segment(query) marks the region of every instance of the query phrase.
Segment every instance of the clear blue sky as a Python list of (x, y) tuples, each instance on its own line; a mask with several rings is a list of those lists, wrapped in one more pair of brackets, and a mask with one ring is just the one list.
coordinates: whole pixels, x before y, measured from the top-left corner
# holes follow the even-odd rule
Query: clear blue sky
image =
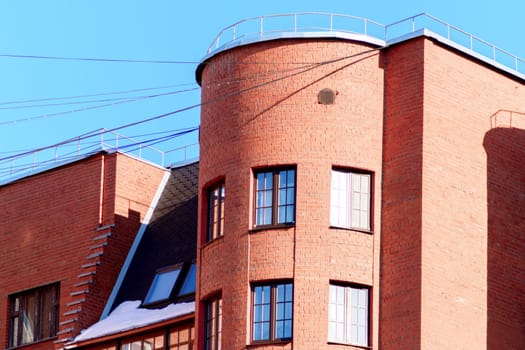
[[(386, 24), (423, 12), (427, 12), (515, 54), (524, 58), (525, 3), (515, 0), (485, 1), (415, 1), (270, 0), (250, 1), (114, 0), (0, 0), (0, 158), (14, 151), (33, 149), (44, 146), (100, 128), (113, 128), (197, 104), (199, 104), (200, 90), (176, 93), (180, 90), (196, 88), (194, 73), (197, 64), (166, 64), (56, 60), (6, 57), (6, 55), (24, 55), (141, 60), (161, 60), (199, 62), (206, 53), (206, 49), (220, 29), (241, 19), (262, 15), (314, 11), (348, 14), (367, 18)], [(119, 131), (129, 136), (180, 129), (199, 125), (199, 108)], [(152, 97), (133, 102), (123, 103), (116, 98), (148, 96), (167, 93), (164, 97)], [(155, 88), (123, 94), (106, 94), (114, 92)], [(17, 103), (12, 102), (52, 98), (52, 100)], [(103, 95), (64, 99), (59, 98), (96, 94)], [(60, 104), (51, 107), (44, 104)], [(92, 100), (97, 102), (79, 103)]]

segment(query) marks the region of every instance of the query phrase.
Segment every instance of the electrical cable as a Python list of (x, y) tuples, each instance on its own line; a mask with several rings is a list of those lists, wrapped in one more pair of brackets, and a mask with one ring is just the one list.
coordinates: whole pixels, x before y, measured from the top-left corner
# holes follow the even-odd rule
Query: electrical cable
[(80, 61), (99, 62), (126, 63), (140, 63), (163, 64), (198, 64), (200, 61), (185, 61), (163, 60), (146, 60), (126, 59), (104, 58), (95, 58), (77, 57), (55, 56), (33, 55), (9, 54), (0, 54), (0, 57), (11, 58), (35, 59), (56, 60)]
[(165, 94), (160, 94), (142, 97), (128, 99), (123, 101), (119, 101), (111, 103), (99, 105), (92, 106), (71, 110), (59, 112), (44, 114), (13, 120), (8, 121), (0, 122), (0, 125), (14, 124), (24, 122), (40, 119), (75, 113), (80, 112), (112, 106), (118, 105), (126, 103), (158, 97), (178, 93), (193, 91), (200, 89), (198, 88), (193, 88), (191, 89), (181, 90)]
[[(183, 129), (171, 134), (146, 140), (133, 142), (125, 145), (120, 145), (114, 149), (127, 151), (124, 153), (131, 153), (138, 150), (146, 148), (152, 148), (153, 145), (168, 141), (191, 133), (199, 130), (199, 127), (193, 127), (191, 128)], [(51, 164), (56, 164), (57, 160), (55, 158), (46, 160), (38, 162), (33, 162), (24, 164), (20, 164), (4, 168), (0, 168), (0, 177), (34, 168), (42, 167)], [(96, 151), (100, 150), (101, 141), (94, 141), (85, 144), (89, 144), (89, 146), (79, 147), (71, 152), (62, 154), (60, 157), (60, 163), (65, 163), (72, 159), (76, 159), (81, 154), (91, 153), (88, 150)], [(151, 133), (150, 135), (165, 133), (167, 132)], [(117, 140), (116, 139), (107, 139), (106, 142)]]
[(29, 154), (50, 148), (53, 148), (74, 141), (79, 141), (88, 137), (95, 136), (108, 132), (112, 132), (163, 118), (203, 106), (221, 101), (236, 95), (239, 95), (270, 84), (301, 74), (324, 65), (330, 64), (353, 58), (379, 50), (378, 47), (374, 49), (366, 50), (355, 54), (338, 58), (325, 61), (303, 70), (256, 85), (228, 94), (219, 97), (215, 99), (184, 107), (176, 110), (151, 117), (117, 127), (113, 128), (101, 133), (97, 133), (90, 135), (86, 135), (53, 144), (54, 145), (39, 148), (14, 155), (0, 158), (0, 162), (21, 157)]
[[(135, 98), (121, 98), (109, 99), (106, 101), (111, 101), (126, 100), (121, 102), (106, 104), (78, 109), (46, 114), (12, 120), (8, 121), (0, 122), (0, 125), (13, 124), (40, 119), (81, 112), (88, 110), (109, 107), (120, 104), (154, 97), (163, 96), (163, 94), (152, 96), (143, 96)], [(0, 103), (0, 105), (37, 101), (69, 99), (85, 96), (97, 96), (111, 94), (125, 93), (126, 91), (121, 92), (96, 94), (54, 98), (19, 101), (13, 101)], [(214, 84), (207, 84), (204, 88), (208, 88), (220, 86), (224, 84), (228, 85), (247, 80), (252, 80), (254, 76), (248, 76), (241, 78), (218, 82)], [(100, 101), (90, 101), (88, 102), (76, 102), (60, 104), (37, 105), (31, 106), (5, 107), (0, 107), (0, 110), (40, 107), (56, 106), (70, 104), (94, 103)], [(311, 64), (306, 66), (290, 68), (281, 70), (269, 71), (262, 73), (258, 73), (255, 75), (259, 78), (271, 75), (305, 68), (306, 67), (316, 66)], [(198, 90), (200, 87), (179, 91), (184, 92)], [(137, 90), (128, 90), (131, 91), (150, 90), (148, 89), (139, 89)], [(188, 84), (177, 84), (180, 85), (190, 85)], [(158, 88), (150, 88), (154, 90)], [(105, 100), (100, 100), (101, 102)]]
[(119, 97), (104, 99), (93, 100), (77, 101), (68, 102), (52, 103), (45, 104), (27, 105), (7, 107), (0, 107), (0, 110), (11, 110), (29, 108), (50, 107), (67, 105), (95, 103), (117, 101), (134, 101), (142, 99), (152, 98), (171, 95), (183, 92), (187, 92), (201, 89), (198, 87), (194, 88), (174, 91), (152, 95), (135, 96), (127, 97)]
[(26, 103), (48, 101), (71, 99), (89, 97), (105, 96), (109, 95), (130, 93), (137, 92), (165, 89), (169, 88), (185, 86), (191, 85), (195, 85), (197, 83), (184, 83), (164, 86), (126, 90), (110, 92), (98, 93), (81, 95), (61, 97), (42, 98), (38, 99), (20, 100), (12, 101), (0, 102), (0, 105), (17, 104)]

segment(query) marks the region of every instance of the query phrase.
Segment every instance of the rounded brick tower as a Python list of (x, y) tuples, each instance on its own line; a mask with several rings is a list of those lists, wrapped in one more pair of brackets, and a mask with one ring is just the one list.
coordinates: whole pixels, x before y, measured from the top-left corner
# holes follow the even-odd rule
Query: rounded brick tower
[(198, 248), (197, 327), (197, 349), (348, 349), (378, 345), (379, 255), (383, 112), (383, 76), (380, 45), (368, 36), (333, 32), (283, 32), (273, 36), (259, 36), (253, 40), (236, 40), (210, 53), (197, 68), (197, 79), (202, 88), (199, 191), (200, 195)]

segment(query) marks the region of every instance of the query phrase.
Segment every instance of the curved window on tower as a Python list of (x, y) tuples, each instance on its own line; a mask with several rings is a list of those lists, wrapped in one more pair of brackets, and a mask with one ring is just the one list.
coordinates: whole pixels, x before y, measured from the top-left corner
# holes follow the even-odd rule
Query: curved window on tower
[(266, 284), (257, 284), (252, 287), (252, 342), (282, 341), (289, 341), (292, 337), (293, 315), (293, 284), (290, 280), (289, 282), (281, 282)]
[(356, 285), (348, 285), (336, 283), (330, 283), (329, 290), (328, 342), (349, 344), (361, 346), (368, 346), (369, 329), (369, 287)]
[(331, 188), (330, 225), (336, 227), (371, 231), (371, 181), (372, 177), (370, 173), (361, 172), (339, 169), (332, 169)]
[(207, 224), (207, 236), (206, 240), (207, 242), (215, 239), (224, 235), (224, 209), (225, 189), (225, 185), (223, 181), (220, 182), (208, 188), (208, 201)]
[(296, 171), (294, 168), (278, 168), (280, 169), (259, 170), (254, 172), (255, 180), (255, 190), (254, 219), (255, 227), (261, 227), (275, 225), (291, 225), (295, 223)]

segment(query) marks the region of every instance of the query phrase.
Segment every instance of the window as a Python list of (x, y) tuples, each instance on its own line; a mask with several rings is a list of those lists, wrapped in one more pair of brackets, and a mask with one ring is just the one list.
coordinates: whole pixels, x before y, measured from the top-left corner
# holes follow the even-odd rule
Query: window
[(225, 186), (222, 182), (210, 188), (208, 194), (208, 218), (207, 237), (207, 241), (210, 241), (224, 235), (224, 208)]
[(205, 324), (206, 339), (205, 350), (220, 350), (221, 348), (222, 319), (222, 299), (219, 297), (213, 299), (206, 303), (206, 326)]
[(169, 350), (192, 350), (194, 346), (194, 326), (181, 326), (170, 330), (169, 335)]
[(258, 226), (284, 224), (293, 224), (295, 221), (295, 169), (281, 169), (272, 171), (258, 172), (255, 175), (256, 186), (255, 187), (255, 225)]
[(156, 332), (155, 333), (132, 338), (130, 339), (125, 339), (122, 343), (120, 350), (165, 350), (166, 346), (166, 330), (162, 331)]
[(351, 286), (347, 286), (330, 284), (329, 295), (329, 312), (328, 333), (329, 341), (358, 345), (363, 346), (368, 346), (368, 308), (369, 290), (367, 287)]
[(56, 336), (58, 320), (59, 290), (59, 284), (53, 284), (27, 291), (10, 296), (10, 317), (9, 340), (9, 347), (15, 347), (51, 338)]
[(286, 340), (292, 338), (293, 308), (293, 283), (284, 283), (282, 284), (264, 285), (254, 286), (253, 291), (252, 341), (263, 341)]
[(370, 200), (371, 176), (370, 174), (350, 172), (337, 170), (332, 170), (331, 191), (331, 205), (330, 224), (337, 227), (361, 229), (366, 230), (370, 230)]
[(153, 348), (153, 343), (147, 340), (138, 340), (140, 341), (136, 341), (128, 343), (123, 343), (121, 349), (124, 350), (151, 350), (160, 349), (164, 348), (162, 343), (162, 348)]
[(176, 265), (166, 267), (159, 269), (154, 277), (148, 292), (144, 300), (143, 306), (148, 307), (158, 307), (173, 302), (177, 302), (194, 300), (195, 289), (196, 285), (196, 264), (181, 263)]
[(143, 304), (150, 304), (165, 301), (170, 299), (171, 295), (176, 283), (182, 268), (180, 265), (176, 268), (173, 267), (161, 270), (156, 274), (145, 299)]
[(179, 297), (195, 293), (196, 285), (196, 264), (194, 263), (190, 265), (190, 266), (183, 283), (178, 293)]

